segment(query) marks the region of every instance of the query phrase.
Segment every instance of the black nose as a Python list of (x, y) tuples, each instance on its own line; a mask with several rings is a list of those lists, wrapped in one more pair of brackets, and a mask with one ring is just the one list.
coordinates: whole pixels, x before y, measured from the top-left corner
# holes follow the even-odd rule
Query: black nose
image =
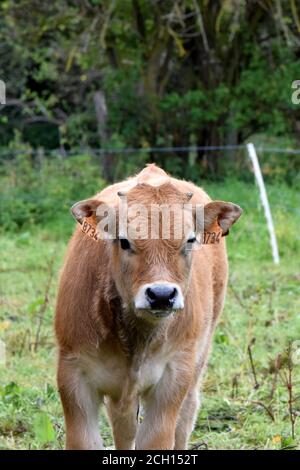
[(172, 307), (178, 294), (177, 290), (174, 286), (170, 286), (162, 284), (161, 285), (157, 284), (152, 287), (148, 287), (146, 290), (146, 295), (152, 309), (168, 309)]

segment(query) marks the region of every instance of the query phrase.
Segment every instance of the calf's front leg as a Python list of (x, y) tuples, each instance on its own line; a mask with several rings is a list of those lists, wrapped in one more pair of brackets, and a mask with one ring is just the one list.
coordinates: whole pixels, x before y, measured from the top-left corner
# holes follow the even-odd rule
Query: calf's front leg
[(129, 397), (128, 399), (116, 400), (109, 398), (106, 405), (107, 410), (113, 433), (114, 441), (116, 450), (134, 450), (138, 421), (138, 403), (137, 398), (133, 398)]
[(190, 390), (185, 398), (182, 406), (180, 411), (180, 415), (176, 427), (175, 439), (175, 443), (174, 450), (184, 450), (188, 448), (188, 444), (189, 438), (193, 430), (199, 407), (200, 406), (199, 393), (196, 385), (190, 389)]
[(150, 450), (174, 450), (176, 425), (179, 415), (180, 409), (189, 386), (191, 378), (188, 372), (178, 371), (173, 367), (168, 366), (162, 378), (157, 385), (145, 396), (143, 401), (145, 413), (144, 418), (139, 428), (136, 441), (136, 448)]
[(58, 375), (57, 378), (60, 395), (64, 411), (66, 431), (66, 449), (71, 450), (92, 450), (103, 449), (102, 441), (99, 432), (98, 415), (100, 402), (102, 398), (87, 380), (78, 366), (76, 358), (72, 359), (65, 358), (61, 355), (59, 359)]

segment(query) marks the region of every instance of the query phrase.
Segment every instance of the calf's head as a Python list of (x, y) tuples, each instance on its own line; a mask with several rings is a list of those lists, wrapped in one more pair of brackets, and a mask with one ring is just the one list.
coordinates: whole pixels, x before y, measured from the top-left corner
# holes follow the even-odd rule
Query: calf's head
[[(120, 193), (120, 203), (115, 207), (108, 207), (100, 201), (92, 199), (79, 202), (72, 207), (72, 213), (81, 224), (86, 217), (96, 226), (99, 238), (106, 238), (105, 245), (109, 253), (109, 265), (104, 269), (109, 269), (109, 273), (114, 282), (122, 301), (124, 308), (134, 311), (137, 316), (152, 321), (156, 321), (184, 308), (185, 299), (188, 288), (195, 250), (200, 249), (203, 238), (203, 232), (213, 232), (217, 228), (219, 237), (227, 234), (231, 226), (239, 217), (242, 211), (240, 207), (228, 202), (216, 201), (206, 204), (198, 213), (193, 200), (192, 193), (182, 193), (169, 182), (157, 187), (144, 184), (139, 184), (125, 194)], [(200, 220), (196, 219), (199, 212), (202, 216)], [(103, 242), (100, 249), (103, 249)]]

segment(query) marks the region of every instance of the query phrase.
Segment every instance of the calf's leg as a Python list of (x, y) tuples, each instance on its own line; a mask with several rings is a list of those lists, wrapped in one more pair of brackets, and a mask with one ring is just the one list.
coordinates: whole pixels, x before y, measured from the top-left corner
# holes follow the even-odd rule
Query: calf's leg
[(197, 387), (195, 385), (188, 393), (184, 400), (180, 411), (180, 415), (176, 427), (175, 439), (175, 443), (174, 450), (184, 450), (188, 448), (188, 442), (190, 435), (193, 430), (199, 407), (200, 403)]
[(99, 433), (98, 414), (101, 398), (95, 389), (89, 384), (76, 363), (76, 359), (67, 360), (61, 357), (59, 361), (58, 374), (57, 378), (60, 395), (64, 411), (66, 431), (66, 449), (73, 450), (92, 450), (103, 449), (102, 441)]
[(200, 405), (200, 399), (199, 397), (200, 393), (199, 389), (201, 381), (206, 369), (211, 341), (212, 331), (212, 327), (208, 325), (208, 329), (204, 335), (201, 343), (198, 348), (198, 361), (195, 368), (193, 376), (193, 380), (188, 392), (183, 402), (180, 412), (179, 418), (176, 426), (175, 441), (175, 450), (183, 450), (188, 448), (188, 441), (191, 433), (192, 433), (197, 415)]
[(176, 423), (179, 416), (181, 406), (188, 389), (191, 378), (189, 374), (182, 371), (179, 373), (172, 368), (168, 367), (159, 383), (145, 396), (143, 401), (145, 413), (143, 421), (139, 427), (136, 442), (136, 449), (157, 450), (173, 450), (175, 443), (175, 437)]
[(109, 398), (106, 405), (108, 414), (113, 432), (115, 447), (116, 450), (134, 450), (138, 421), (138, 404), (137, 399), (133, 399), (119, 401)]

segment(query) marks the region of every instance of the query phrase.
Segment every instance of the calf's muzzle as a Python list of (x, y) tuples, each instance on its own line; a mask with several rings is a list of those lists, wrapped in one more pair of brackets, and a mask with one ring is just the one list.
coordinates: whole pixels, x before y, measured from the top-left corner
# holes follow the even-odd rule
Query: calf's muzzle
[(158, 284), (147, 288), (145, 294), (152, 310), (158, 310), (171, 309), (175, 303), (178, 292), (177, 288), (171, 285), (171, 286), (164, 284)]
[(137, 310), (143, 310), (150, 311), (154, 314), (162, 314), (158, 316), (165, 316), (176, 310), (184, 308), (184, 301), (181, 288), (178, 284), (162, 281), (158, 282), (145, 284), (140, 287), (135, 297), (134, 303)]

